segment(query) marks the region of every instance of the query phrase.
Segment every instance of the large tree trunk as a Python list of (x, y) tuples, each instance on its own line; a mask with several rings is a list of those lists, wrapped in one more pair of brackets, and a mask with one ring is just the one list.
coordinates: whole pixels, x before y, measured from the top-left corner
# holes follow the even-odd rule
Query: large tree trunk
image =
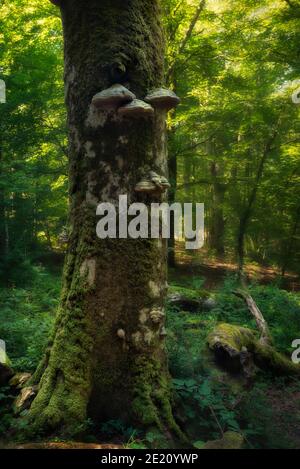
[(70, 189), (69, 245), (65, 263), (62, 298), (51, 345), (34, 378), (40, 381), (40, 390), (32, 405), (29, 416), (34, 428), (52, 432), (73, 430), (88, 417), (103, 421), (116, 418), (144, 427), (156, 427), (166, 434), (180, 432), (173, 419), (170, 401), (171, 397), (164, 341), (165, 333), (163, 321), (150, 314), (153, 308), (163, 308), (166, 289), (166, 244), (162, 240), (132, 239), (111, 239), (101, 240), (96, 237), (96, 205), (100, 202), (118, 203), (119, 194), (127, 194), (129, 204), (136, 201), (151, 202), (149, 196), (138, 196), (133, 189), (145, 170), (152, 169), (164, 174), (166, 170), (165, 114), (157, 111), (154, 119), (126, 119), (94, 110), (90, 105), (93, 95), (120, 81), (142, 100), (150, 89), (163, 85), (163, 38), (159, 17), (158, 0), (63, 0), (61, 4), (65, 46), (65, 82), (69, 132)]

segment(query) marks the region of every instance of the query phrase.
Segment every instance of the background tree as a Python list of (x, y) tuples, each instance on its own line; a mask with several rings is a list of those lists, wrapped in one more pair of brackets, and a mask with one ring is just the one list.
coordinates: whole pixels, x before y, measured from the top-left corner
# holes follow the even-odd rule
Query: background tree
[(63, 90), (60, 83), (63, 71), (60, 55), (62, 50), (61, 29), (58, 16), (53, 15), (52, 7), (46, 3), (41, 6), (40, 2), (19, 0), (15, 2), (1, 2), (1, 40), (0, 44), (1, 66), (0, 74), (7, 84), (7, 103), (0, 106), (0, 123), (1, 127), (0, 196), (1, 223), (0, 230), (0, 250), (2, 254), (0, 262), (0, 277), (8, 284), (23, 282), (27, 278), (24, 274), (31, 261), (36, 262), (57, 247), (57, 238), (66, 220), (67, 190), (67, 162), (65, 138), (65, 114), (63, 106)]
[[(294, 206), (292, 193), (298, 189), (299, 165), (296, 155), (299, 147), (298, 108), (291, 100), (292, 91), (296, 88), (299, 74), (298, 56), (299, 18), (284, 2), (263, 2), (259, 7), (254, 3), (237, 2), (233, 5), (223, 1), (207, 2), (195, 26), (194, 32), (185, 47), (185, 53), (174, 62), (177, 73), (176, 87), (182, 99), (182, 105), (173, 116), (170, 155), (176, 155), (177, 179), (177, 201), (204, 201), (206, 208), (206, 246), (209, 250), (209, 255), (226, 256), (237, 263), (245, 255), (248, 260), (280, 266), (286, 257), (281, 247), (293, 231), (293, 221), (298, 208)], [(174, 3), (174, 15), (169, 18), (169, 30), (177, 30), (177, 45), (188, 29), (185, 22), (186, 14), (191, 18), (198, 5), (196, 1), (190, 3), (186, 10), (180, 1)], [(297, 269), (298, 238), (296, 233), (294, 240), (294, 257), (289, 262), (290, 268)], [(171, 43), (171, 51), (177, 47)], [(284, 215), (281, 209), (284, 202)], [(267, 216), (269, 223), (264, 222)]]

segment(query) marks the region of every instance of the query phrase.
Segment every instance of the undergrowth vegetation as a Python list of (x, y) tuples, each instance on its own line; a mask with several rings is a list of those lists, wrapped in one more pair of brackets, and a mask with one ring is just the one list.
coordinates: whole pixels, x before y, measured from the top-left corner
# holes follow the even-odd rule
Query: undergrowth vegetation
[[(207, 440), (219, 439), (227, 431), (235, 431), (243, 434), (247, 448), (283, 448), (300, 446), (300, 437), (298, 429), (300, 421), (300, 385), (297, 381), (276, 378), (265, 372), (258, 372), (251, 384), (240, 376), (232, 376), (216, 366), (212, 354), (207, 350), (206, 337), (218, 322), (227, 322), (255, 329), (255, 324), (244, 303), (232, 293), (237, 285), (234, 277), (228, 277), (219, 289), (209, 295), (215, 299), (212, 310), (193, 312), (183, 311), (168, 303), (167, 329), (168, 333), (167, 342), (170, 369), (175, 393), (175, 412), (177, 420), (195, 448), (201, 448)], [(51, 331), (59, 298), (60, 284), (60, 275), (40, 267), (33, 267), (27, 285), (0, 289), (0, 338), (6, 341), (7, 351), (15, 370), (33, 372), (41, 358)], [(300, 336), (300, 295), (282, 290), (275, 285), (263, 286), (251, 284), (250, 291), (269, 324), (277, 349), (290, 356), (292, 341)], [(115, 441), (131, 448), (152, 446), (157, 437), (150, 432), (145, 434), (138, 429), (128, 428), (122, 421), (103, 422), (100, 426), (89, 420), (87, 433), (80, 436), (87, 441)], [(8, 387), (1, 389), (0, 398), (1, 415), (0, 422), (1, 434), (8, 431), (16, 425), (10, 408), (14, 397)], [(203, 291), (203, 280), (195, 278), (188, 284), (173, 283), (170, 287), (170, 293), (178, 293), (192, 299), (207, 298), (208, 293)]]
[[(223, 370), (217, 367), (211, 354), (207, 349), (206, 340), (207, 336), (218, 322), (225, 322), (248, 327), (256, 331), (256, 325), (243, 301), (232, 294), (237, 286), (235, 277), (228, 277), (222, 286), (214, 293), (215, 307), (210, 311), (201, 311), (197, 313), (185, 312), (169, 306), (168, 311), (168, 346), (170, 362), (170, 368), (177, 397), (176, 406), (177, 417), (195, 447), (202, 447), (207, 440), (219, 439), (227, 431), (236, 431), (243, 434), (246, 444), (250, 448), (276, 448), (299, 447), (300, 441), (298, 429), (300, 421), (300, 385), (297, 381), (277, 378), (265, 372), (258, 371), (252, 383), (247, 382), (240, 376), (231, 376)], [(291, 342), (300, 336), (300, 296), (280, 289), (275, 285), (264, 286), (252, 283), (250, 291), (269, 324), (276, 348), (291, 357)], [(197, 292), (201, 295), (200, 284), (195, 290), (195, 282), (191, 282), (190, 287), (179, 288), (180, 292), (194, 299)], [(292, 408), (287, 412), (284, 404), (288, 399)]]
[(41, 357), (51, 331), (55, 316), (55, 311), (58, 304), (60, 292), (60, 275), (51, 273), (40, 267), (32, 267), (30, 279), (26, 286), (5, 288), (0, 288), (0, 338), (6, 342), (6, 348), (15, 370), (20, 371), (34, 371)]

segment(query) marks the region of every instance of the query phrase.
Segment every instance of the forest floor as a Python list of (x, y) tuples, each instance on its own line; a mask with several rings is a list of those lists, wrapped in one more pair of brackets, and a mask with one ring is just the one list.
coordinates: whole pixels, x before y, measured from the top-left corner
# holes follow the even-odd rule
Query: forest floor
[(296, 448), (300, 449), (300, 427), (298, 422), (292, 418), (286, 418), (289, 416), (293, 416), (297, 415), (300, 416), (300, 391), (290, 392), (287, 393), (271, 388), (267, 392), (267, 398), (269, 401), (272, 408), (274, 419), (274, 425), (280, 429), (281, 429), (282, 433), (288, 436), (289, 440), (293, 441)]
[[(227, 371), (217, 369), (207, 349), (207, 336), (219, 322), (223, 322), (251, 328), (256, 332), (256, 326), (243, 301), (232, 294), (235, 270), (233, 264), (223, 262), (204, 256), (182, 256), (179, 249), (176, 269), (170, 269), (169, 281), (171, 293), (176, 292), (192, 298), (202, 298), (213, 297), (216, 306), (210, 310), (185, 311), (168, 303), (167, 326), (167, 341), (170, 369), (173, 380), (176, 398), (175, 413), (177, 419), (189, 438), (192, 446), (200, 447), (204, 442), (220, 438), (220, 425), (223, 431), (237, 431), (245, 436), (246, 446), (250, 448), (300, 448), (300, 385), (299, 381), (279, 378), (269, 373), (258, 370), (253, 382), (245, 384), (242, 380), (229, 376)], [(60, 291), (60, 273), (45, 267), (38, 267), (35, 272), (32, 283), (17, 287), (0, 289), (0, 335), (7, 343), (7, 349), (16, 371), (33, 372), (39, 362), (53, 324)], [(246, 266), (252, 280), (249, 284), (250, 291), (269, 324), (275, 341), (276, 348), (287, 356), (291, 356), (291, 342), (300, 336), (300, 295), (291, 282), (298, 280), (290, 275), (289, 291), (277, 287), (277, 273), (264, 267)], [(84, 443), (94, 444), (111, 443), (135, 449), (153, 446), (153, 434), (140, 434), (139, 430), (127, 427), (119, 420), (93, 425)], [(9, 435), (16, 422), (11, 410), (10, 389), (0, 391), (0, 435)], [(2, 446), (9, 447), (13, 441), (4, 441)], [(63, 447), (66, 441), (56, 441)], [(15, 445), (23, 445), (22, 440)], [(29, 447), (33, 447), (34, 443), (29, 443)]]
[[(183, 280), (191, 275), (196, 276), (203, 277), (204, 281), (203, 288), (210, 290), (214, 290), (221, 284), (228, 275), (234, 275), (237, 270), (236, 264), (231, 258), (225, 259), (214, 257), (204, 249), (195, 252), (186, 250), (183, 242), (176, 242), (176, 271), (175, 278)], [(280, 287), (292, 292), (296, 292), (300, 291), (300, 282), (299, 275), (290, 272), (285, 275), (284, 279), (280, 279), (280, 272), (278, 268), (270, 266), (264, 266), (251, 262), (246, 262), (245, 268), (245, 272), (249, 281), (254, 281), (262, 285), (267, 285), (273, 283), (280, 282)]]

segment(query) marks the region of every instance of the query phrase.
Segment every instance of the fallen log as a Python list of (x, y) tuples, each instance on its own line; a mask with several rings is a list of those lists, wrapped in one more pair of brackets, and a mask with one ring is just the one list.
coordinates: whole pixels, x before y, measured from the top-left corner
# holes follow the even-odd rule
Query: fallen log
[(176, 293), (174, 293), (170, 295), (169, 294), (168, 301), (169, 304), (178, 308), (185, 311), (195, 312), (199, 311), (202, 307), (203, 302), (200, 298), (198, 299), (194, 298), (190, 298), (187, 296)]
[(184, 311), (195, 312), (199, 312), (210, 311), (216, 307), (216, 301), (212, 298), (206, 296), (202, 297), (190, 297), (186, 295), (180, 293), (171, 293), (168, 297), (168, 303), (172, 306), (174, 306)]
[(246, 378), (251, 378), (255, 373), (255, 369), (253, 361), (253, 345), (255, 341), (255, 336), (254, 332), (247, 328), (237, 326), (229, 324), (223, 323), (216, 326), (214, 330), (209, 335), (207, 339), (209, 349), (214, 353), (216, 361), (221, 367), (234, 374), (240, 373), (244, 374)]
[(294, 363), (284, 355), (276, 351), (275, 348), (256, 339), (255, 332), (249, 329), (238, 326), (225, 323), (222, 323), (217, 325), (207, 338), (209, 348), (215, 355), (217, 362), (228, 371), (233, 372), (242, 372), (248, 377), (252, 376), (254, 372), (253, 365), (256, 365), (259, 369), (269, 370), (278, 375), (293, 375), (300, 376), (300, 366)]

